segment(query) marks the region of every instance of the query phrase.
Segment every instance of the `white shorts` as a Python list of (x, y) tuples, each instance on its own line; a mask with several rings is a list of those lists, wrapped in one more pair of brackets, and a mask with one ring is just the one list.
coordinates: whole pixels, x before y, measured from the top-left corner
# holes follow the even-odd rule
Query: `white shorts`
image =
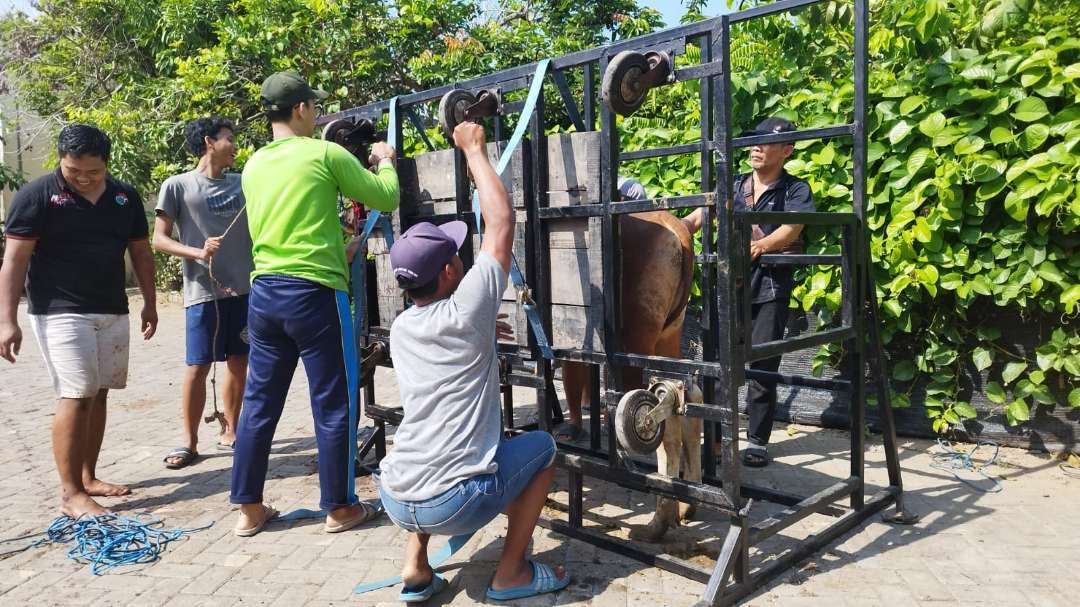
[(55, 390), (59, 398), (89, 398), (97, 395), (100, 390), (125, 388), (127, 379), (129, 352), (129, 315), (68, 313), (41, 315), (30, 315), (32, 328), (39, 344)]

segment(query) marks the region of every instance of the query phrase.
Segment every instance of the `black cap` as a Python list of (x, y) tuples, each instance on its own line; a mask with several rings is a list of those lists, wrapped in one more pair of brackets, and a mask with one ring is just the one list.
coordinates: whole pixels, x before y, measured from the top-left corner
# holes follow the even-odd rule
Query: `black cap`
[(782, 117), (775, 116), (767, 118), (758, 124), (756, 128), (752, 130), (744, 132), (741, 136), (747, 136), (764, 135), (795, 131), (796, 127), (792, 122)]
[(271, 110), (275, 111), (293, 107), (297, 104), (315, 99), (322, 100), (328, 96), (328, 92), (311, 88), (307, 82), (297, 72), (283, 71), (272, 74), (264, 80), (261, 87), (260, 101), (264, 110)]

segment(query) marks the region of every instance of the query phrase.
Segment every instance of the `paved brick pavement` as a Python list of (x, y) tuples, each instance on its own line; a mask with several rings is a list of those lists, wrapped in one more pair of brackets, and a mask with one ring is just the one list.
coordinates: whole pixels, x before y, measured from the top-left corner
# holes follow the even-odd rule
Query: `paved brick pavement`
[[(178, 409), (183, 353), (183, 309), (175, 301), (162, 304), (160, 333), (152, 341), (133, 343), (130, 388), (111, 394), (109, 423), (99, 468), (102, 478), (131, 484), (133, 496), (104, 502), (119, 512), (151, 511), (173, 526), (215, 525), (171, 546), (159, 562), (97, 577), (67, 559), (61, 547), (37, 548), (0, 561), (0, 604), (5, 605), (304, 605), (397, 605), (395, 589), (351, 595), (353, 584), (398, 573), (406, 535), (383, 519), (357, 530), (334, 536), (324, 534), (318, 521), (276, 524), (252, 539), (238, 539), (231, 534), (236, 514), (227, 502), (230, 454), (214, 449), (214, 429), (203, 426), (200, 462), (184, 470), (166, 470), (160, 461), (179, 437)], [(874, 520), (790, 571), (748, 599), (752, 605), (890, 605), (1076, 605), (1080, 592), (1075, 562), (1080, 550), (1075, 504), (1080, 503), (1080, 479), (1068, 477), (1046, 456), (1005, 449), (992, 472), (1004, 479), (1002, 493), (984, 494), (929, 466), (933, 443), (904, 440), (902, 453), (909, 505), (924, 518), (914, 527), (896, 527)], [(58, 501), (49, 434), (53, 396), (36, 345), (28, 330), (19, 364), (0, 367), (0, 539), (42, 530), (57, 512)], [(544, 562), (566, 562), (575, 582), (560, 594), (519, 601), (516, 605), (675, 606), (693, 604), (703, 586), (579, 542), (538, 529), (532, 551)], [(283, 510), (317, 505), (314, 441), (303, 372), (298, 372), (274, 445), (266, 498)], [(778, 428), (774, 466), (746, 474), (755, 482), (807, 495), (847, 469), (844, 434), (807, 427), (792, 428), (790, 433)], [(479, 604), (500, 549), (505, 522), (499, 518), (444, 568), (452, 584), (432, 605)], [(611, 533), (625, 534), (625, 525), (646, 522), (651, 500), (646, 496), (587, 479), (587, 524), (620, 526)], [(725, 525), (720, 517), (706, 513), (699, 520), (671, 534), (662, 549), (702, 560), (714, 554)], [(773, 548), (790, 550), (793, 540), (822, 526), (823, 517), (813, 517), (770, 541)], [(871, 438), (869, 482), (881, 484), (885, 479), (881, 446)], [(397, 399), (391, 372), (380, 369), (377, 386), (383, 403)], [(361, 498), (375, 495), (369, 479), (359, 479)], [(755, 506), (754, 518), (770, 513), (769, 506)], [(767, 555), (755, 554), (753, 567)], [(17, 544), (0, 544), (0, 552)]]

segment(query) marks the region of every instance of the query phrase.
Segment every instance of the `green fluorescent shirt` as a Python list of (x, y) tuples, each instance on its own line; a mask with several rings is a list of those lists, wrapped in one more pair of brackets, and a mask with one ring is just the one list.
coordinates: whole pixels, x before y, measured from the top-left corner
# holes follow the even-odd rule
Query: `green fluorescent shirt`
[(267, 274), (280, 274), (302, 278), (342, 291), (348, 290), (348, 270), (342, 233), (338, 217), (338, 192), (378, 211), (391, 211), (397, 208), (399, 200), (398, 179), (394, 167), (385, 164), (375, 175), (363, 167), (356, 157), (338, 144), (308, 137), (291, 137), (273, 141), (253, 154), (242, 172), (242, 187), (246, 201), (248, 221), (253, 247), (254, 268), (251, 278)]

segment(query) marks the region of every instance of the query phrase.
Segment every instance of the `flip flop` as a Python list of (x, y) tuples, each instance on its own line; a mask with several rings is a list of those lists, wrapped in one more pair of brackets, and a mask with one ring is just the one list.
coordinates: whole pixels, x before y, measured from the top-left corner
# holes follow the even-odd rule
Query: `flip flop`
[(408, 603), (421, 602), (426, 601), (446, 587), (447, 583), (444, 577), (438, 573), (434, 573), (431, 581), (425, 586), (407, 586), (402, 589), (399, 594), (399, 600)]
[(277, 517), (279, 513), (274, 507), (262, 504), (264, 516), (262, 520), (253, 527), (245, 529), (234, 528), (234, 534), (239, 537), (250, 537), (255, 535), (260, 532), (269, 521)]
[(369, 521), (377, 517), (380, 511), (369, 504), (365, 502), (361, 501), (356, 504), (361, 506), (361, 512), (352, 518), (340, 523), (334, 524), (327, 523), (324, 527), (325, 533), (339, 533), (353, 528)]
[(234, 443), (229, 443), (217, 442), (217, 448), (222, 450), (233, 451), (234, 449)]
[(582, 432), (582, 426), (568, 422), (563, 422), (557, 426), (551, 434), (558, 440), (559, 440), (572, 442), (578, 440)]
[[(198, 458), (198, 453), (186, 447), (177, 447), (164, 457), (163, 461), (168, 469), (181, 469), (193, 463)], [(179, 462), (171, 463), (168, 461), (172, 458), (179, 458)]]
[(530, 584), (502, 590), (495, 590), (489, 586), (486, 592), (487, 598), (500, 601), (514, 600), (562, 590), (568, 586), (570, 582), (569, 572), (564, 579), (558, 579), (553, 569), (549, 566), (532, 561), (528, 561), (533, 569), (533, 578)]

